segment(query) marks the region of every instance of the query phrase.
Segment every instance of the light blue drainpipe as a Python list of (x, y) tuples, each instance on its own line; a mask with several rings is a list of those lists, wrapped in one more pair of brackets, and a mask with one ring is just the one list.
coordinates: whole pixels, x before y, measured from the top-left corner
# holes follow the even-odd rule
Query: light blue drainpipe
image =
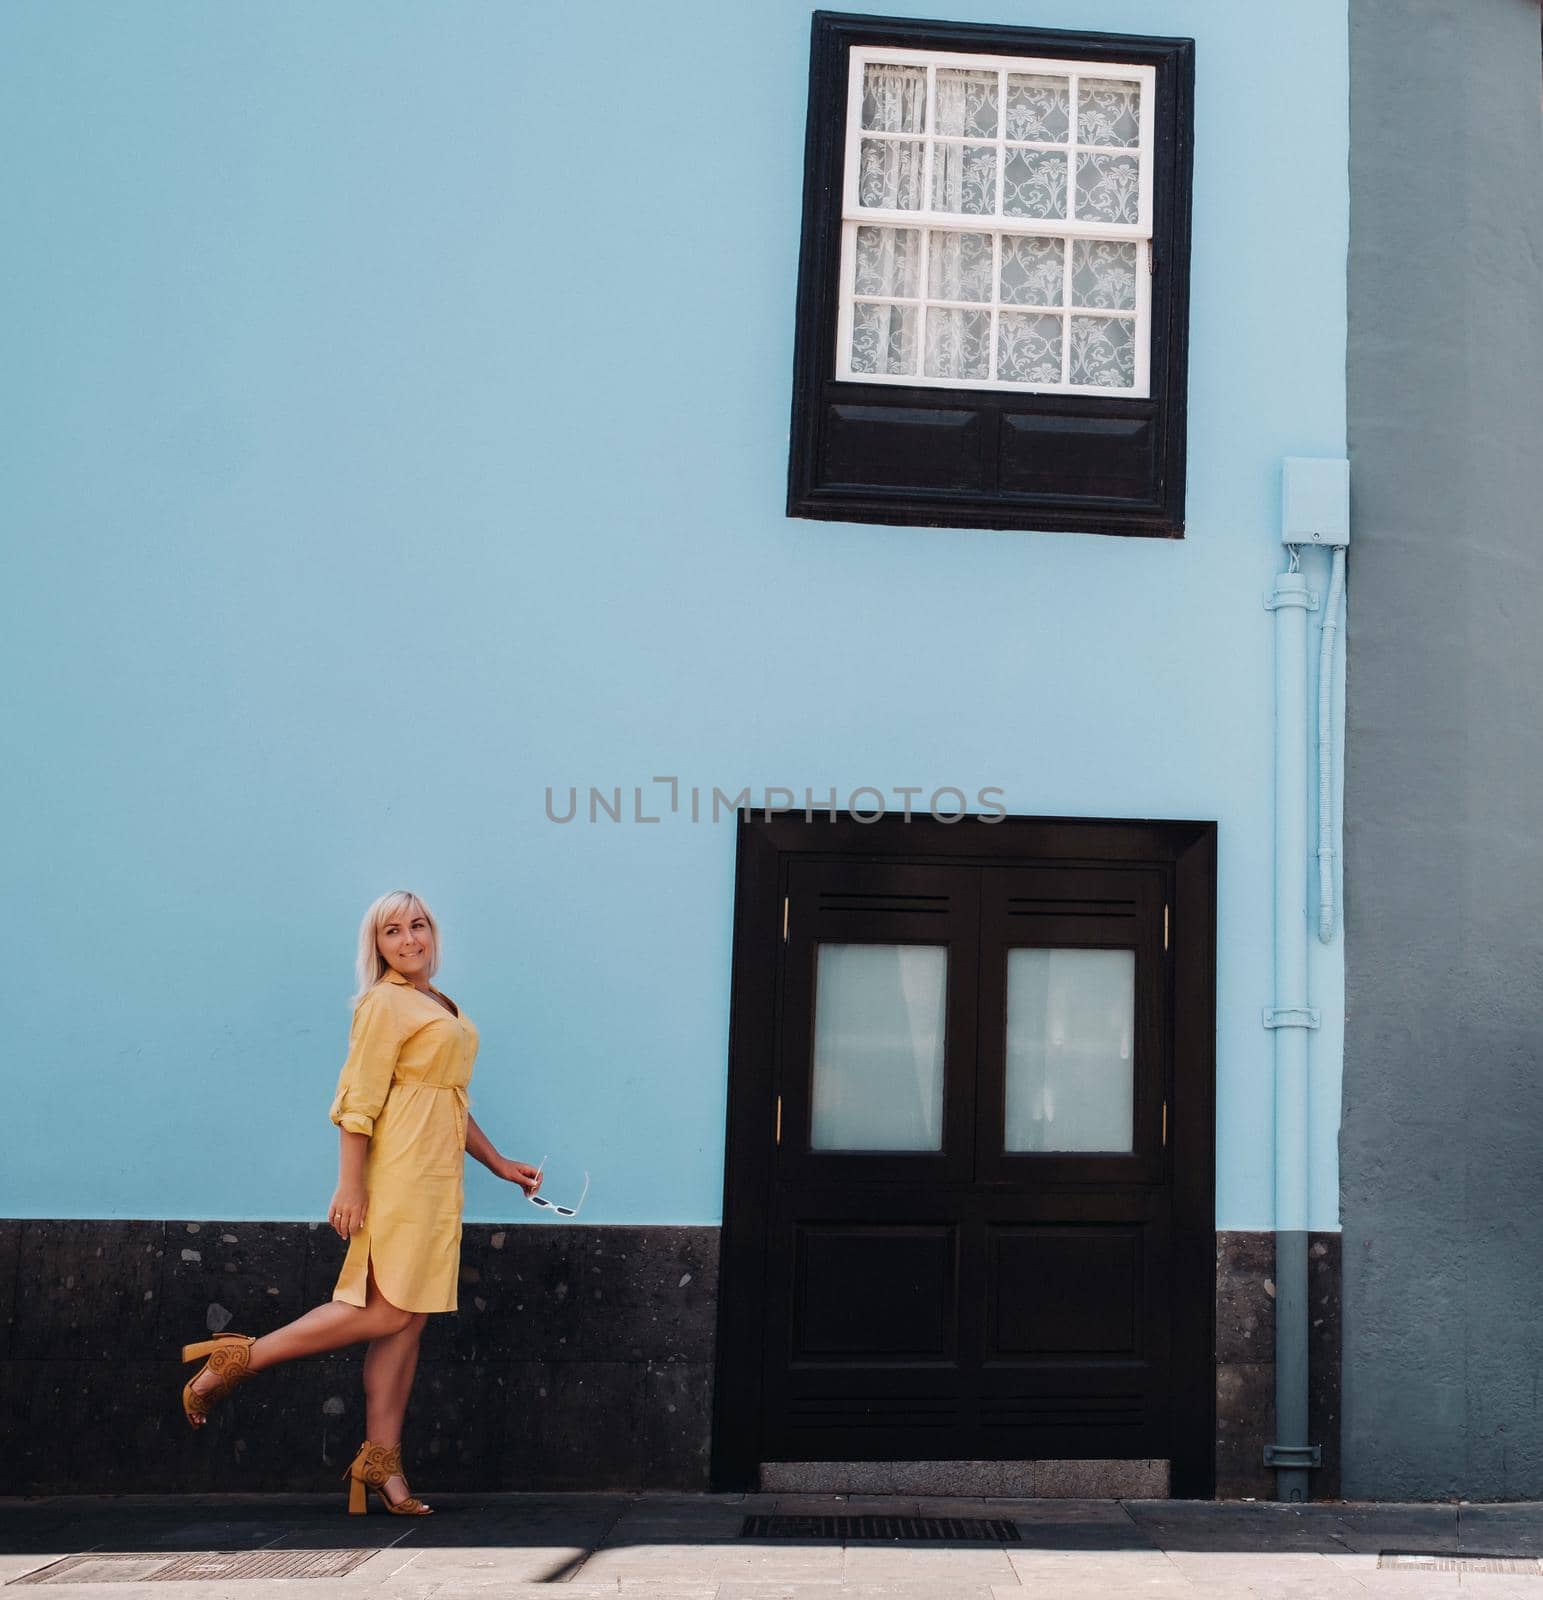
[(1289, 1502), (1309, 1499), (1309, 1470), (1322, 1464), (1320, 1447), (1308, 1443), (1309, 1032), (1319, 1026), (1319, 1014), (1309, 1006), (1308, 695), (1308, 614), (1320, 604), (1299, 569), (1299, 544), (1332, 548), (1332, 578), (1320, 650), (1319, 938), (1331, 941), (1334, 925), (1332, 794), (1333, 790), (1332, 688), (1338, 604), (1344, 588), (1345, 549), (1349, 541), (1349, 462), (1343, 459), (1287, 458), (1282, 465), (1282, 538), (1290, 552), (1289, 569), (1278, 574), (1264, 605), (1274, 613), (1276, 644), (1276, 731), (1274, 881), (1274, 1004), (1263, 1012), (1264, 1025), (1274, 1031), (1275, 1076), (1276, 1380), (1276, 1442), (1265, 1447), (1265, 1462), (1277, 1470), (1277, 1498)]
[(1308, 1030), (1318, 1026), (1318, 1014), (1308, 1007), (1308, 612), (1319, 605), (1292, 553), (1291, 570), (1279, 573), (1266, 606), (1274, 612), (1276, 643), (1276, 728), (1274, 892), (1275, 954), (1275, 1006), (1264, 1011), (1264, 1025), (1274, 1031), (1275, 1074), (1276, 1376), (1276, 1443), (1266, 1446), (1265, 1461), (1277, 1469), (1277, 1496), (1283, 1502), (1309, 1499), (1308, 1469), (1319, 1462), (1319, 1449), (1308, 1444)]

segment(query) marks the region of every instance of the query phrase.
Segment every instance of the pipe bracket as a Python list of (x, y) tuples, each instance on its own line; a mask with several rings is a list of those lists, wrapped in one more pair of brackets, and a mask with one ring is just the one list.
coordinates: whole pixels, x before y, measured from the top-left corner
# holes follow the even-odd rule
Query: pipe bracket
[(1264, 1008), (1262, 1015), (1263, 1026), (1268, 1030), (1286, 1027), (1319, 1028), (1321, 1024), (1321, 1014), (1317, 1008), (1298, 1006), (1293, 1007)]
[(1321, 1468), (1321, 1447), (1316, 1445), (1291, 1446), (1276, 1444), (1269, 1444), (1264, 1447), (1263, 1457), (1265, 1465), (1276, 1468), (1295, 1469)]
[(1277, 590), (1266, 594), (1263, 598), (1264, 609), (1271, 611), (1282, 608), (1301, 608), (1315, 612), (1319, 607), (1319, 599), (1316, 592), (1304, 590)]

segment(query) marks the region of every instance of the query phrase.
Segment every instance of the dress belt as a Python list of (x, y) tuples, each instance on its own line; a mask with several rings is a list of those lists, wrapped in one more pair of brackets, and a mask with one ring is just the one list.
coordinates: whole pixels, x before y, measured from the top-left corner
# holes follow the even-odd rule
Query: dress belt
[(450, 1092), (456, 1096), (457, 1121), (463, 1125), (469, 1116), (469, 1096), (467, 1088), (461, 1085), (431, 1083), (423, 1081), (401, 1080), (397, 1086), (414, 1089), (421, 1088), (441, 1092)]

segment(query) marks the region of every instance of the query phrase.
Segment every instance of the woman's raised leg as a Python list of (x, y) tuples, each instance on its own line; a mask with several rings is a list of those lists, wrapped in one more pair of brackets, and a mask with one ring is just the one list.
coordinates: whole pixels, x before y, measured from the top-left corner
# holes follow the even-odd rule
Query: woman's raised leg
[[(380, 1293), (371, 1270), (367, 1283), (366, 1305), (361, 1308), (336, 1300), (317, 1306), (297, 1319), (255, 1340), (251, 1347), (247, 1371), (253, 1372), (304, 1356), (328, 1352), (361, 1342), (385, 1339), (406, 1329), (416, 1315), (393, 1305)], [(220, 1383), (219, 1374), (205, 1367), (192, 1382), (196, 1392), (205, 1393)]]

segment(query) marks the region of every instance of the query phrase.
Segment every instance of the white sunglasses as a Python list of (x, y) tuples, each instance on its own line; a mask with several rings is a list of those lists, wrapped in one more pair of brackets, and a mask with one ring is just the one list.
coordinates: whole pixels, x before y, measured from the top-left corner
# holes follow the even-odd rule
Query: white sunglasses
[[(551, 1211), (560, 1216), (570, 1218), (577, 1215), (584, 1202), (589, 1186), (590, 1176), (587, 1170), (584, 1175), (584, 1185), (578, 1203), (572, 1207), (558, 1205), (537, 1194), (532, 1193), (525, 1196), (531, 1203), (541, 1208)], [(538, 1180), (544, 1171), (545, 1155), (537, 1168)]]

